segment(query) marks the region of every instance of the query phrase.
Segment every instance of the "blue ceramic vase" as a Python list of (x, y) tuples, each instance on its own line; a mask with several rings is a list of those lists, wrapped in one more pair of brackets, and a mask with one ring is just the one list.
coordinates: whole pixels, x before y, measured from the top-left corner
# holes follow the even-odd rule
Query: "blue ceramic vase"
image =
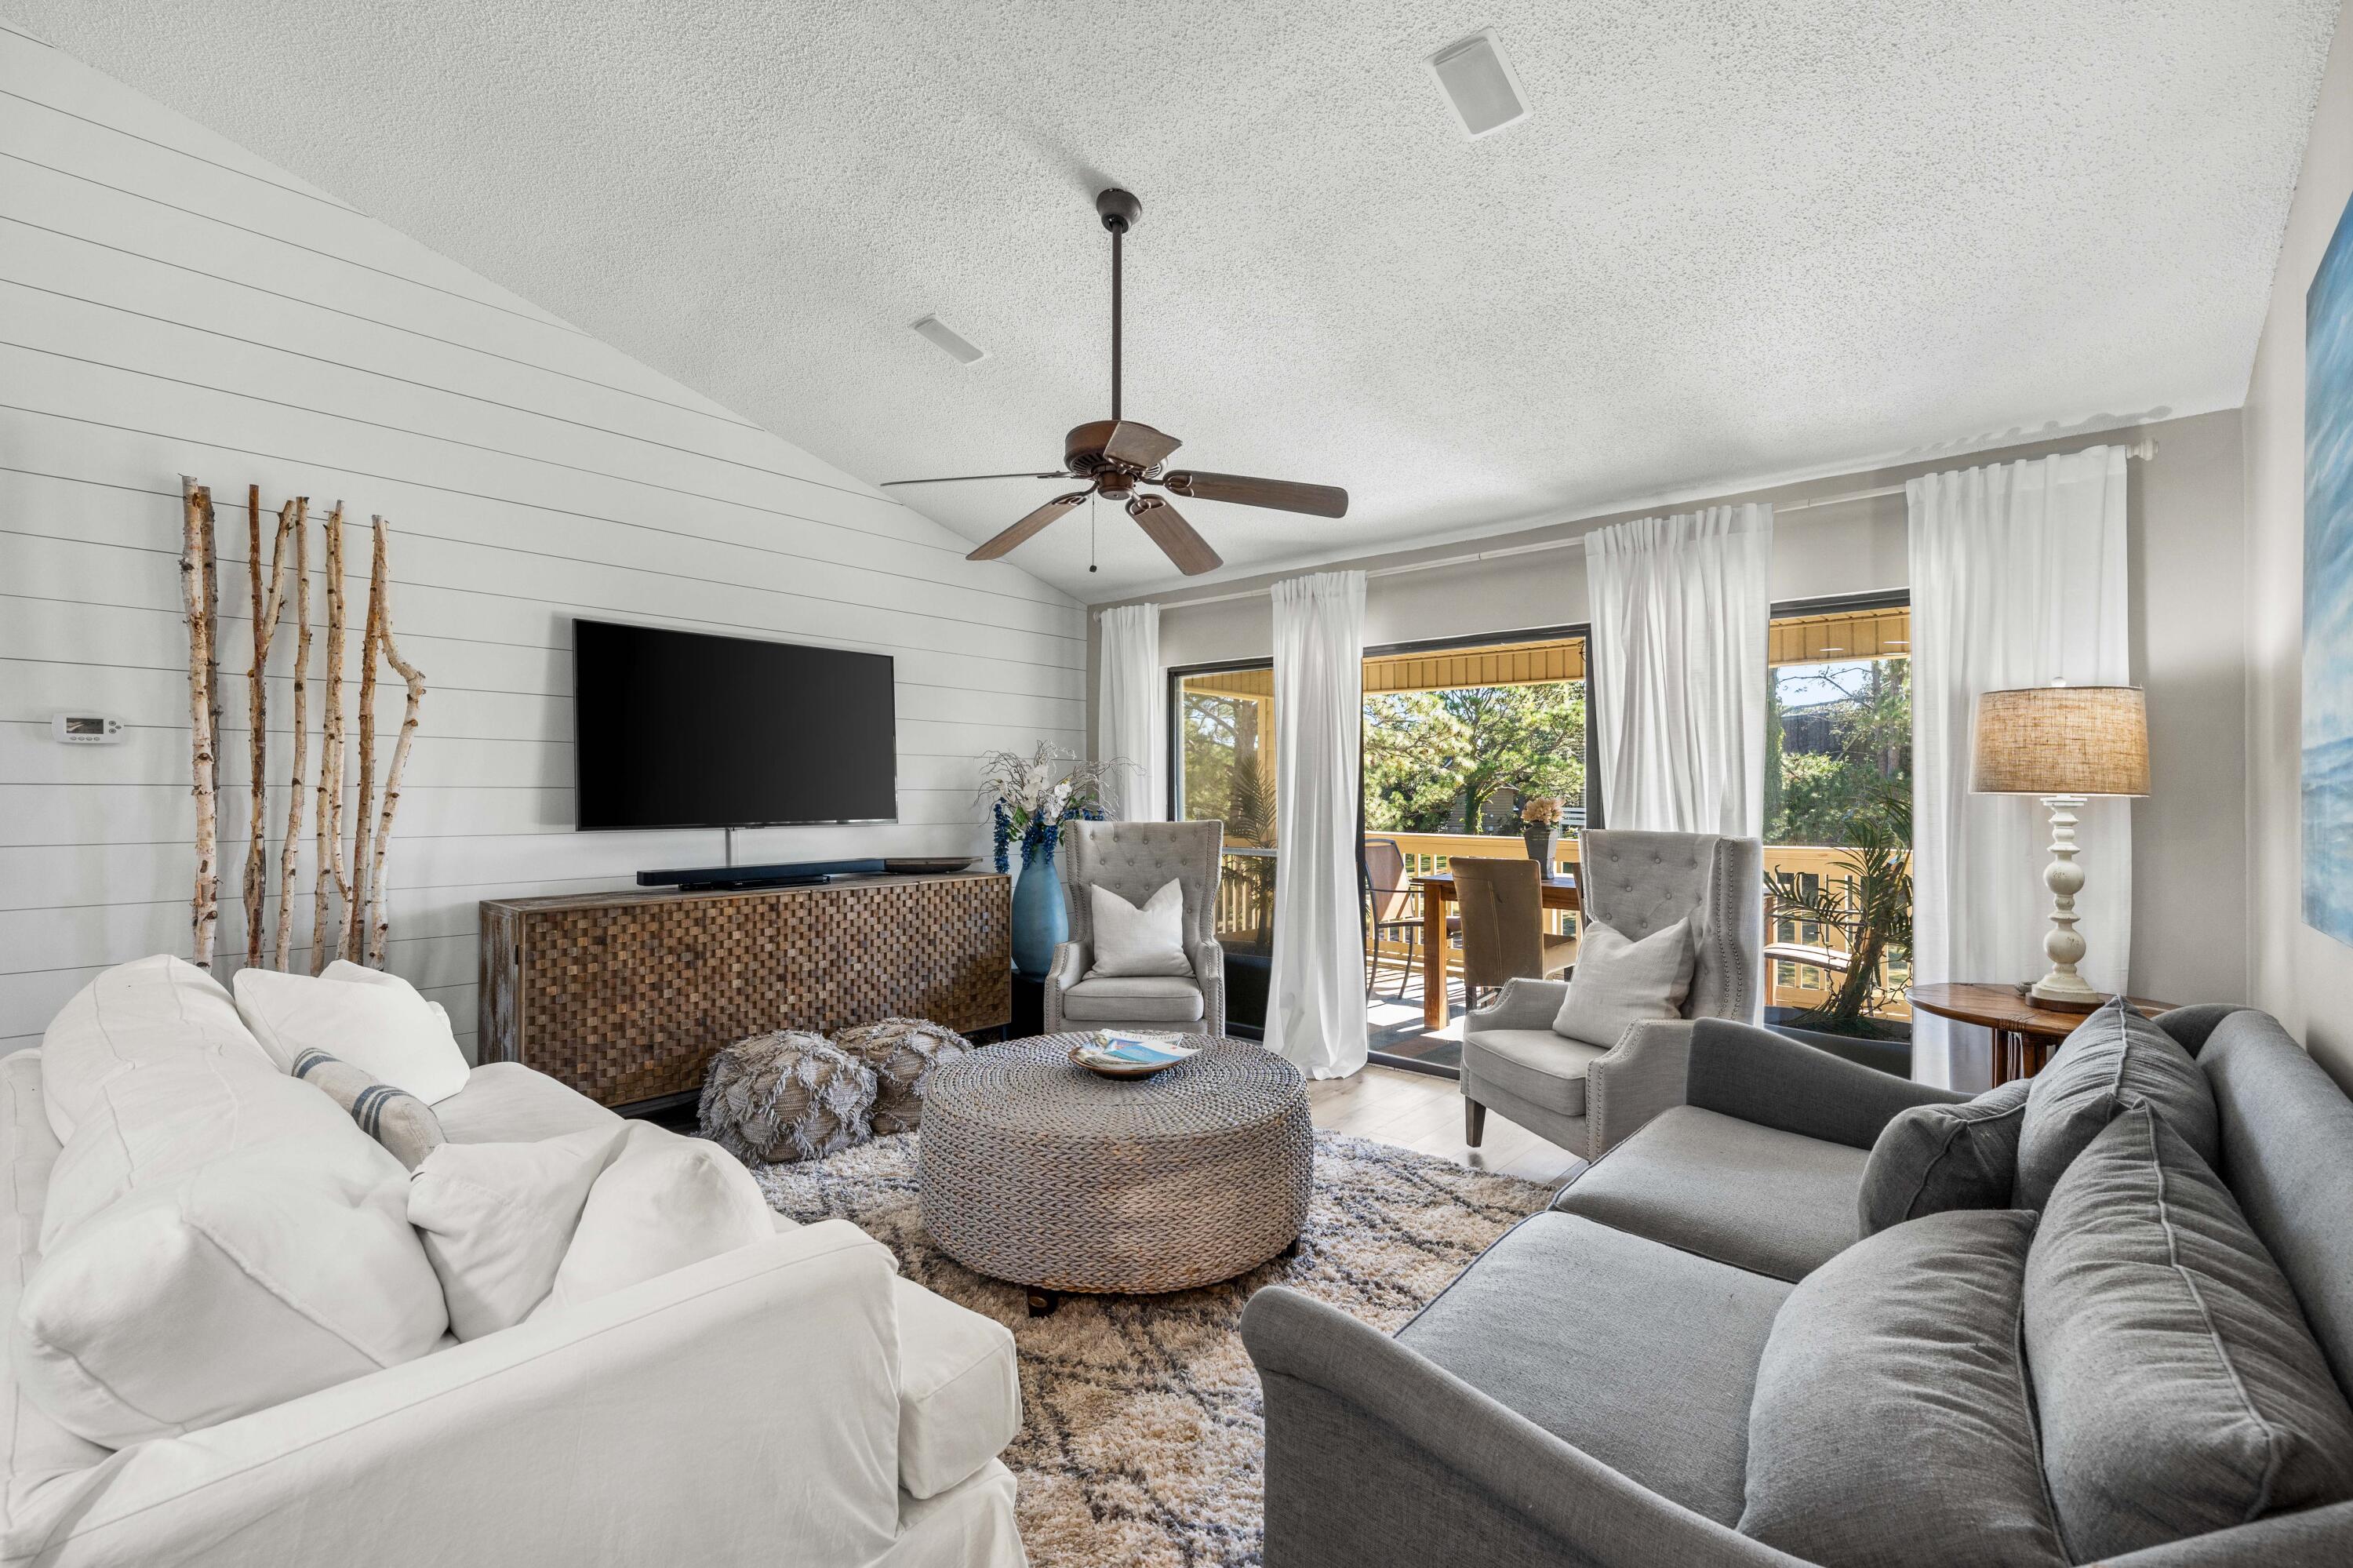
[(1050, 969), (1056, 948), (1068, 938), (1069, 927), (1063, 890), (1054, 865), (1055, 836), (1050, 833), (1023, 847), (1021, 866), (1012, 899), (1012, 955), (1016, 970), (1026, 978), (1041, 979)]

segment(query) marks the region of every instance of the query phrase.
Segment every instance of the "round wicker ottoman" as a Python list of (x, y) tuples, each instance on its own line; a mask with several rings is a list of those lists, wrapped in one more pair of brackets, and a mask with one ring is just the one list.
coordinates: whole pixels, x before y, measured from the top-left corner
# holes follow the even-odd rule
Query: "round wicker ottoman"
[(1312, 1182), (1313, 1131), (1303, 1083), (1296, 1068), (1251, 1042), (1189, 1035), (1199, 1054), (1148, 1078), (1124, 1081), (1098, 1076), (1068, 1059), (1085, 1034), (1060, 1034), (1008, 1042), (936, 1066), (931, 1077), (917, 1148), (923, 1226), (944, 1252), (978, 1273), (1049, 1292), (1162, 1293), (1216, 1283), (1249, 1270), (1290, 1246), (1305, 1223)]

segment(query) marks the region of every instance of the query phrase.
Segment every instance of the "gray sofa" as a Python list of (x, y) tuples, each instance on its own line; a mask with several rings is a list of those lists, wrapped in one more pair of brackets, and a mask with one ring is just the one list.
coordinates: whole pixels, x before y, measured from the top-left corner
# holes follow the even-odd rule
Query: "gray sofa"
[[(1263, 1289), (1248, 1303), (1241, 1331), (1262, 1380), (1266, 1424), (1265, 1560), (1270, 1568), (1366, 1568), (1366, 1564), (1477, 1563), (1487, 1567), (1786, 1564), (1806, 1562), (1740, 1532), (1753, 1404), (1776, 1313), (1803, 1278), (1857, 1243), (1864, 1166), (1874, 1140), (1899, 1111), (1963, 1097), (1897, 1079), (1744, 1024), (1709, 1021), (1654, 1033), (1662, 1065), (1683, 1080), (1682, 1101), (1634, 1130), (1614, 1128), (1610, 1148), (1544, 1212), (1514, 1227), (1394, 1337), (1288, 1288)], [(2353, 1387), (2353, 1104), (2268, 1014), (2195, 1007), (2160, 1020), (2211, 1088), (2219, 1125), (2219, 1176), (2294, 1296), (2338, 1391)], [(2353, 1563), (2353, 1500), (2267, 1517), (2105, 1559), (2143, 1568)], [(1994, 1556), (1947, 1550), (1931, 1533), (1873, 1562), (1991, 1562)], [(1899, 1385), (1882, 1391), (1897, 1408), (1920, 1395)], [(1880, 1238), (1956, 1217), (1947, 1213), (1881, 1232)]]

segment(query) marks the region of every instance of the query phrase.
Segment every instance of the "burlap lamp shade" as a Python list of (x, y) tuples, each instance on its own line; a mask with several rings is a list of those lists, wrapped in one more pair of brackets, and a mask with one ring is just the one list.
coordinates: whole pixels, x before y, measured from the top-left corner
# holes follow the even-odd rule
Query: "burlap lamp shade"
[(2141, 689), (2123, 686), (2052, 686), (1986, 692), (1977, 699), (1973, 740), (1972, 789), (1978, 792), (2054, 796), (2145, 796), (2149, 792), (2145, 702)]
[(2143, 796), (2149, 792), (2145, 698), (2137, 687), (2057, 685), (1981, 693), (1974, 709), (1971, 786), (1974, 791), (2042, 797), (2052, 814), (2052, 841), (2043, 880), (2054, 901), (2043, 948), (2052, 968), (2029, 989), (2033, 1001), (2046, 1006), (2087, 1012), (2105, 999), (2077, 972), (2086, 948), (2073, 905), (2085, 879), (2077, 860), (2075, 808), (2093, 796)]

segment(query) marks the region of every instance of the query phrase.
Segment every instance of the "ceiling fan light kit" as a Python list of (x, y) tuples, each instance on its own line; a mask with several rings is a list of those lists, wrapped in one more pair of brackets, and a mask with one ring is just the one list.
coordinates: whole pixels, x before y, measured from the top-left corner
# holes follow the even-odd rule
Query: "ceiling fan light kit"
[[(1332, 518), (1345, 516), (1348, 494), (1336, 487), (1203, 471), (1164, 470), (1163, 464), (1183, 444), (1177, 438), (1123, 416), (1124, 239), (1141, 219), (1142, 203), (1133, 193), (1115, 187), (1098, 192), (1094, 206), (1103, 228), (1112, 237), (1111, 418), (1080, 424), (1065, 434), (1063, 470), (885, 482), (887, 486), (1006, 478), (1074, 478), (1086, 482), (1086, 489), (1055, 496), (969, 553), (968, 560), (989, 560), (1003, 556), (1093, 495), (1122, 504), (1142, 530), (1186, 576), (1201, 575), (1223, 565), (1218, 554), (1166, 497), (1136, 493), (1140, 485), (1162, 488), (1177, 496), (1289, 511)], [(914, 328), (960, 358), (955, 344), (978, 358), (979, 352), (931, 316)]]

